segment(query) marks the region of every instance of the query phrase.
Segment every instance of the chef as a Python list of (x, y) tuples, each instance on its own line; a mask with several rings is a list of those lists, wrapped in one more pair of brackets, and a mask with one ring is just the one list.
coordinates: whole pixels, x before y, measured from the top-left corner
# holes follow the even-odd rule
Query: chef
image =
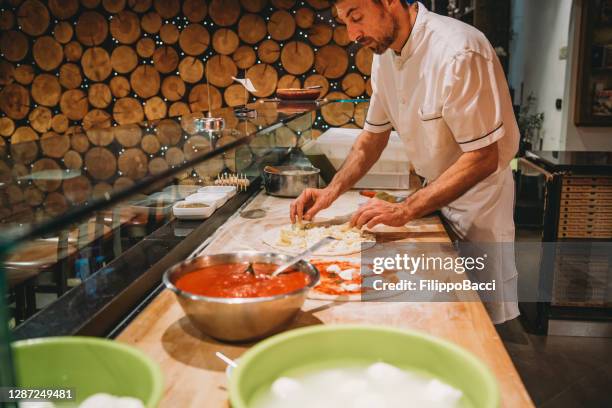
[(350, 38), (374, 51), (371, 79), (373, 92), (364, 128), (340, 170), (325, 189), (306, 189), (292, 204), (290, 210), (291, 221), (310, 220), (320, 211), (328, 207), (367, 173), (379, 158), (387, 144), (392, 128), (398, 132), (416, 172), (426, 180), (426, 186), (401, 203), (395, 204), (375, 199), (360, 208), (350, 221), (356, 226), (372, 228), (376, 225), (402, 226), (411, 221), (439, 209), (461, 240), (476, 243), (496, 243), (494, 253), (488, 253), (487, 280), (495, 280), (498, 290), (485, 304), (495, 324), (515, 318), (519, 314), (516, 295), (517, 273), (514, 258), (514, 184), (510, 162), (517, 152), (519, 133), (504, 72), (492, 46), (482, 33), (463, 22), (428, 11), (424, 5), (403, 0), (336, 0), (338, 17), (345, 22)]

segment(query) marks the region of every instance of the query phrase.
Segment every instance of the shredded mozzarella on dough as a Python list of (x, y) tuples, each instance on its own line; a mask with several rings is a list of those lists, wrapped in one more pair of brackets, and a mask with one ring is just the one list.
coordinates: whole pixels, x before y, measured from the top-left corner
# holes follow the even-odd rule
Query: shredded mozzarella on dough
[(326, 237), (332, 237), (338, 240), (327, 245), (324, 251), (328, 253), (335, 253), (358, 252), (361, 248), (361, 244), (365, 242), (373, 242), (374, 238), (371, 234), (363, 233), (360, 229), (350, 227), (349, 223), (343, 224), (309, 228), (309, 229), (296, 228), (294, 225), (285, 227), (280, 230), (279, 238), (277, 244), (282, 247), (286, 247), (293, 250), (304, 250)]

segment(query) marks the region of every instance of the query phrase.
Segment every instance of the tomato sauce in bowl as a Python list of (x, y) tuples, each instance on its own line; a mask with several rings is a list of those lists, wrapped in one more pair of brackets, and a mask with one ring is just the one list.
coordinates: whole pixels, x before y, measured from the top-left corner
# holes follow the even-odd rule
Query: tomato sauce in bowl
[(279, 265), (268, 263), (252, 263), (256, 275), (246, 272), (249, 263), (223, 263), (204, 267), (185, 274), (176, 281), (175, 286), (182, 291), (201, 296), (225, 298), (247, 298), (266, 297), (290, 293), (306, 287), (309, 283), (310, 278), (306, 273), (292, 269), (275, 277), (269, 276)]

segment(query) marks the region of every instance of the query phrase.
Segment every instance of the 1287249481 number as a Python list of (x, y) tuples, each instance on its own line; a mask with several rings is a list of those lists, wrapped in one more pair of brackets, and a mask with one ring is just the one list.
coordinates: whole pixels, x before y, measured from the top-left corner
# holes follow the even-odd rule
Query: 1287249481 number
[(55, 400), (68, 401), (75, 399), (75, 394), (73, 389), (67, 388), (29, 388), (7, 387), (0, 387), (0, 402), (38, 401), (51, 401)]

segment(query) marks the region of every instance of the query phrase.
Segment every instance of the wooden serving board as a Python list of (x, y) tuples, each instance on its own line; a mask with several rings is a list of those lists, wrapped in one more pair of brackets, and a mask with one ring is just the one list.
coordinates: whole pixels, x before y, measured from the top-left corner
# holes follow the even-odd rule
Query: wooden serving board
[[(534, 407), (532, 402), (482, 303), (478, 301), (445, 303), (339, 302), (307, 300), (291, 328), (295, 328), (317, 324), (371, 324), (423, 331), (455, 343), (476, 355), (494, 372), (500, 385), (504, 407)], [(214, 354), (218, 350), (235, 360), (253, 344), (228, 344), (219, 342), (201, 334), (190, 324), (172, 293), (165, 290), (118, 336), (118, 340), (136, 346), (160, 364), (165, 377), (165, 394), (160, 407), (229, 407), (225, 366)], [(203, 253), (228, 252), (242, 250), (270, 250), (260, 239), (262, 228), (289, 222), (288, 217), (290, 199), (273, 198), (262, 193), (249, 204), (248, 209), (261, 208), (266, 210), (268, 216), (259, 220), (249, 220), (236, 216), (219, 229)], [(376, 231), (392, 234), (407, 242), (443, 242), (449, 239), (438, 217), (430, 217), (410, 223), (406, 228), (381, 228)], [(344, 215), (355, 210), (362, 199), (356, 192), (349, 192), (340, 198), (333, 207), (321, 213), (321, 217), (331, 217)]]

